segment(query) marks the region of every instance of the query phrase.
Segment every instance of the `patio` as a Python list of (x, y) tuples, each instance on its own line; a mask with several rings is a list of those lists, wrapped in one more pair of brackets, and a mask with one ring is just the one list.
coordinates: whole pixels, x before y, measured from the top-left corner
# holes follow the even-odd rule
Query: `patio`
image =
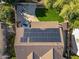
[(38, 21), (37, 17), (35, 15), (36, 4), (34, 3), (21, 3), (17, 5), (17, 12), (16, 10), (17, 16), (17, 21), (21, 21), (20, 22), (24, 20), (27, 20), (31, 22), (34, 21)]

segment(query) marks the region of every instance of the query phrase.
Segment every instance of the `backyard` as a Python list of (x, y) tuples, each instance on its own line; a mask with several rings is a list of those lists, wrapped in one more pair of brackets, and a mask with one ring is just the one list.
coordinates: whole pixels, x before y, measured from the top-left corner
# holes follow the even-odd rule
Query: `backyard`
[(63, 18), (59, 16), (58, 12), (54, 9), (53, 8), (49, 9), (41, 8), (36, 8), (36, 11), (35, 11), (37, 18), (41, 21), (56, 21), (63, 22), (65, 20)]

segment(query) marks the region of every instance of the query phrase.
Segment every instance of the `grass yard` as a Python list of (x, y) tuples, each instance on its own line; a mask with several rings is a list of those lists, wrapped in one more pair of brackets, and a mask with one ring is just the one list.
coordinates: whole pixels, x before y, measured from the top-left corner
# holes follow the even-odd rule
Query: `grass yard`
[(16, 59), (16, 57), (12, 57), (11, 59)]
[(79, 56), (72, 56), (72, 58), (70, 59), (79, 59)]
[(36, 11), (35, 11), (37, 18), (41, 21), (56, 21), (63, 22), (64, 21), (62, 17), (61, 18), (55, 9), (50, 9), (40, 8), (36, 8)]

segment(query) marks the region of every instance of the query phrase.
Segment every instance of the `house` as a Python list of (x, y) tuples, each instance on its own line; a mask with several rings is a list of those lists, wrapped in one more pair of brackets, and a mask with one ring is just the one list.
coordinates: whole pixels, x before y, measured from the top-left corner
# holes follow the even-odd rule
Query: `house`
[(30, 25), (32, 26), (28, 27), (18, 27), (17, 26), (16, 31), (15, 46), (14, 44), (15, 47), (16, 59), (66, 59), (63, 57), (64, 45), (64, 39), (63, 41), (64, 38), (63, 31), (61, 27), (59, 26), (58, 22), (52, 21), (51, 22), (49, 21), (45, 22), (30, 22)]
[(77, 28), (78, 29), (74, 29), (72, 33), (72, 52), (77, 55), (79, 56), (79, 29)]

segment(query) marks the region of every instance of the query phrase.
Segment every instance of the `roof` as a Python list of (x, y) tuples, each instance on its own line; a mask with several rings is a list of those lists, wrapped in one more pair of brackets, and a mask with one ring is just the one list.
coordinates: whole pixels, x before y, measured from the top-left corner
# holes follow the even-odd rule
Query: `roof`
[[(33, 45), (34, 44), (34, 45), (37, 45), (37, 43), (39, 41), (38, 46), (39, 44), (41, 45), (43, 44), (44, 45), (46, 44), (47, 45), (47, 43), (49, 43), (49, 45), (52, 45), (52, 42), (53, 42), (53, 44), (58, 44), (58, 43), (63, 45), (63, 33), (61, 28), (59, 28), (58, 22), (31, 22), (30, 24), (31, 24), (31, 27), (30, 28), (23, 28), (23, 27), (16, 28), (16, 39), (15, 39), (15, 43), (17, 46), (18, 44), (21, 45), (22, 44), (23, 45), (23, 44), (26, 44), (30, 42), (22, 42), (21, 39), (23, 37), (23, 38), (26, 37), (25, 39), (27, 38), (29, 40), (33, 39), (34, 41), (30, 43), (31, 44)], [(43, 39), (45, 41), (45, 38), (47, 40), (47, 43), (46, 42), (39, 41), (38, 41)], [(51, 41), (51, 39), (50, 38), (54, 38), (55, 42), (54, 41)], [(58, 40), (61, 40), (57, 42), (55, 39), (55, 38)], [(56, 33), (54, 33), (55, 30), (57, 32), (57, 34)], [(51, 36), (51, 33), (52, 33), (52, 35), (54, 35), (54, 36)], [(29, 34), (29, 30), (31, 34)], [(59, 37), (59, 38), (57, 38), (55, 36)], [(49, 31), (51, 31), (49, 34)], [(42, 44), (39, 43), (41, 42)], [(52, 30), (54, 31), (52, 32)], [(59, 31), (57, 32), (57, 30)], [(38, 32), (40, 32), (39, 34)], [(42, 33), (41, 35), (40, 33)], [(48, 36), (48, 37), (45, 37)], [(35, 37), (37, 37), (35, 38)], [(40, 37), (42, 37), (40, 38)], [(43, 38), (41, 39), (41, 38)], [(49, 38), (47, 39), (47, 38)], [(34, 43), (32, 44), (32, 43)], [(50, 29), (50, 30), (49, 30)], [(36, 34), (35, 34), (36, 33)], [(33, 34), (34, 34), (34, 35)], [(56, 35), (55, 35), (56, 34)], [(30, 36), (29, 35), (30, 35)], [(28, 38), (27, 37), (28, 37)], [(39, 38), (38, 37), (39, 37)], [(55, 38), (54, 37), (55, 37)], [(37, 40), (37, 41), (36, 40)], [(36, 42), (35, 41), (36, 41)]]
[(42, 28), (40, 29), (47, 28), (59, 28), (58, 22), (56, 21), (46, 21), (44, 22), (31, 22), (31, 28)]
[[(39, 58), (43, 59), (65, 59), (63, 56), (63, 46), (58, 45), (56, 46), (55, 46), (51, 45), (53, 46), (47, 45), (42, 45), (44, 46), (40, 45), (36, 45), (38, 46), (30, 45), (32, 46), (28, 45), (29, 46), (25, 45), (26, 46), (22, 45), (24, 46), (16, 46), (15, 48), (16, 54), (16, 58), (19, 59), (27, 59), (25, 58), (29, 59), (33, 58), (32, 59), (34, 58), (37, 59), (41, 59)], [(38, 58), (36, 58), (37, 56)]]
[[(48, 49), (48, 51), (46, 51), (44, 50), (42, 53), (39, 54), (38, 56), (35, 52), (32, 52), (27, 56), (28, 59), (32, 59), (35, 58), (37, 56), (38, 58), (41, 58), (41, 59), (53, 59), (53, 55), (52, 54), (53, 54), (53, 48), (50, 49)], [(45, 52), (44, 51), (45, 51)]]

